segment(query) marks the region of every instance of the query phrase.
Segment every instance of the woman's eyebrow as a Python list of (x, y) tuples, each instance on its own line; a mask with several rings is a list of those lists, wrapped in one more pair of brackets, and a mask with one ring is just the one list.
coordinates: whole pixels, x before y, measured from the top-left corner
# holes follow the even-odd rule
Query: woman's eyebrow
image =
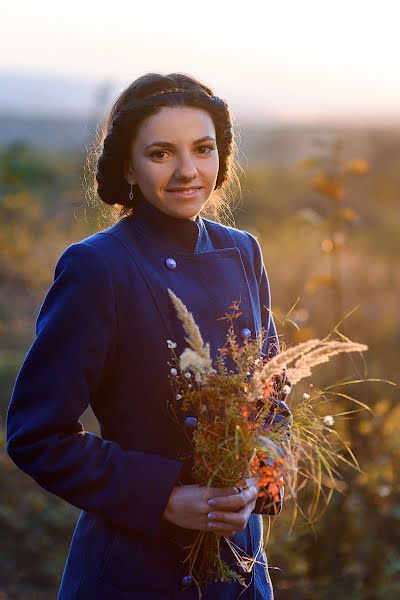
[[(166, 141), (155, 141), (145, 147), (145, 150), (147, 150), (153, 146), (159, 146), (173, 148), (176, 146), (174, 144)], [(214, 137), (209, 136), (205, 136), (195, 141), (194, 140), (193, 145), (206, 141), (216, 141)]]

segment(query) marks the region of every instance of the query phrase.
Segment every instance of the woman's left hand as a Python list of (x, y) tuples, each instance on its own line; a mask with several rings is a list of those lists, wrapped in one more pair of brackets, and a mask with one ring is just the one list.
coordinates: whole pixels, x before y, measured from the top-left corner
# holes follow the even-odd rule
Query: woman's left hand
[[(238, 531), (242, 531), (246, 528), (250, 516), (255, 507), (256, 502), (258, 495), (258, 489), (255, 485), (259, 477), (254, 477), (246, 479), (246, 485), (241, 488), (237, 488), (237, 493), (233, 495), (216, 497), (209, 500), (210, 509), (208, 516), (208, 530), (212, 531), (217, 535), (229, 537)], [(214, 503), (210, 505), (210, 500)]]

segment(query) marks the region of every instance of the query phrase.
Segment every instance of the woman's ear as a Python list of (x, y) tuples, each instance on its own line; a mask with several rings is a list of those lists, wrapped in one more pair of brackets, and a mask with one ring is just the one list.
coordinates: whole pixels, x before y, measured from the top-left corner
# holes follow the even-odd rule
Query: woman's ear
[(123, 170), (124, 176), (126, 180), (130, 185), (134, 185), (136, 184), (136, 180), (134, 176), (134, 172), (132, 168), (131, 161), (127, 159), (123, 161)]

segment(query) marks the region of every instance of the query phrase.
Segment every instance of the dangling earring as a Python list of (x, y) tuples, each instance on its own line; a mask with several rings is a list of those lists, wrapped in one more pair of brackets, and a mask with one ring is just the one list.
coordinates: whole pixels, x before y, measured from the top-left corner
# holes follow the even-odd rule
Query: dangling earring
[(129, 198), (131, 202), (132, 202), (134, 198), (132, 188), (133, 190), (133, 184), (131, 184), (130, 189)]

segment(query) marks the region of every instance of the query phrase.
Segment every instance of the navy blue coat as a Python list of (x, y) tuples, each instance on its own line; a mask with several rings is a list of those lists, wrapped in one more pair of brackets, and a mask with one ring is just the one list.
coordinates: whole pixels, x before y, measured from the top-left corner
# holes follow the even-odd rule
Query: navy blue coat
[[(7, 415), (7, 451), (15, 463), (41, 486), (82, 510), (73, 536), (57, 600), (105, 600), (197, 598), (197, 590), (185, 577), (187, 573), (181, 561), (186, 554), (184, 547), (198, 532), (169, 524), (162, 516), (174, 484), (190, 482), (188, 456), (191, 440), (183, 419), (175, 421), (167, 407), (173, 396), (167, 376), (170, 353), (166, 339), (177, 341), (177, 353), (185, 348), (184, 334), (166, 290), (171, 287), (193, 314), (215, 358), (216, 349), (225, 345), (228, 321), (219, 319), (234, 300), (240, 299), (241, 317), (233, 321), (237, 335), (244, 337), (248, 328), (253, 336), (264, 326), (270, 331), (265, 350), (276, 337), (275, 325), (269, 315), (270, 291), (259, 244), (253, 235), (198, 216), (195, 221), (170, 217), (146, 202), (140, 204), (135, 216), (123, 218), (113, 226), (67, 247), (56, 264), (54, 280), (40, 308), (36, 323), (36, 336), (18, 373)], [(272, 590), (262, 543), (262, 504), (258, 501), (245, 531), (236, 533), (232, 540), (251, 556), (258, 551), (258, 564), (241, 599), (272, 599)], [(236, 599), (244, 587), (218, 582), (203, 589), (205, 598)], [(90, 403), (99, 422), (101, 437), (84, 430), (79, 418)]]

